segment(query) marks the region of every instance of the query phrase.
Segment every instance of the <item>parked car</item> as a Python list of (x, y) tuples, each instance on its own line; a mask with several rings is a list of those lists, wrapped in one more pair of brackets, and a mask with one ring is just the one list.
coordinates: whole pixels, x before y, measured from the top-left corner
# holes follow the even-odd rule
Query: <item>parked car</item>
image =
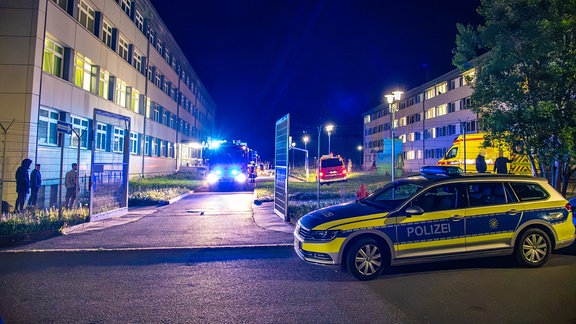
[(444, 166), (423, 167), (421, 175), (400, 179), (385, 186), (363, 199), (317, 210), (305, 215), (299, 220), (294, 233), (294, 248), (299, 257), (307, 262), (321, 265), (342, 266), (360, 280), (375, 279), (387, 266), (486, 256), (505, 255), (514, 255), (520, 266), (537, 267), (546, 263), (553, 250), (568, 246), (576, 239), (572, 208), (568, 201), (542, 178), (521, 175), (463, 174), (459, 168)]

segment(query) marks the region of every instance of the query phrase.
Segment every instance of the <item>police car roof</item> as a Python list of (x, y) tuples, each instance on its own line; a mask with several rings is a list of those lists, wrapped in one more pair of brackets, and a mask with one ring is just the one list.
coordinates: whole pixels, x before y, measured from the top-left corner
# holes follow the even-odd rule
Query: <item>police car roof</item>
[(463, 182), (466, 182), (470, 180), (509, 180), (528, 180), (535, 181), (541, 180), (546, 181), (542, 178), (538, 178), (526, 175), (500, 174), (495, 174), (485, 173), (481, 174), (475, 173), (460, 173), (462, 174), (448, 175), (420, 175), (403, 178), (395, 181), (401, 183), (413, 183), (418, 184), (424, 186), (434, 183), (439, 182), (450, 182), (455, 180)]

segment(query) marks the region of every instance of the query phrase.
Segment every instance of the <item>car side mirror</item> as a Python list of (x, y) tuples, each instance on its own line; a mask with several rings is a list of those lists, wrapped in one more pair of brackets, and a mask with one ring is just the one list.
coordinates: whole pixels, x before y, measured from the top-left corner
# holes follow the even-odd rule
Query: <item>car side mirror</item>
[(421, 215), (425, 212), (424, 211), (420, 206), (414, 205), (409, 207), (404, 211), (410, 216), (417, 215)]

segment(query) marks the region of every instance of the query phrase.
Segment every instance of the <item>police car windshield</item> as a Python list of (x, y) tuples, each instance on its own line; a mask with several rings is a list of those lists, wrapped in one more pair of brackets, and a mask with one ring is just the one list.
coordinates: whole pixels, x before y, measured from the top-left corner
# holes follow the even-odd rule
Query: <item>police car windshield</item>
[(396, 182), (388, 184), (375, 192), (375, 193), (362, 200), (362, 202), (375, 207), (380, 207), (389, 210), (393, 210), (420, 191), (424, 186), (420, 184), (409, 182)]

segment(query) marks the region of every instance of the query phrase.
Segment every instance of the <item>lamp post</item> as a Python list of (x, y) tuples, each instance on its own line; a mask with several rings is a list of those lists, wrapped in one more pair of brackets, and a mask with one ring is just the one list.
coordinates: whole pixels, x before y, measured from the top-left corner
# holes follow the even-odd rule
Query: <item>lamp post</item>
[(334, 125), (333, 124), (329, 124), (325, 126), (325, 128), (328, 134), (328, 154), (331, 154), (331, 147), (330, 149), (331, 143), (331, 134), (334, 129)]
[(296, 143), (292, 142), (291, 144), (293, 156), (292, 159), (292, 170), (294, 169), (295, 165), (295, 160), (294, 162), (295, 157), (294, 150), (295, 152), (294, 148), (296, 145)]
[(310, 140), (310, 136), (308, 135), (304, 135), (302, 139), (304, 143), (305, 149), (305, 165), (306, 179), (308, 179), (309, 175), (309, 164), (308, 157), (309, 159), (307, 148), (307, 144)]
[(395, 124), (394, 126), (395, 118), (395, 112), (397, 107), (394, 106), (394, 102), (397, 105), (401, 98), (403, 92), (399, 91), (395, 91), (390, 95), (385, 95), (391, 114), (391, 163), (391, 181), (394, 182), (395, 180), (395, 164), (396, 160), (395, 153)]
[(302, 139), (303, 142), (305, 147), (305, 151), (307, 148), (307, 144), (310, 140), (310, 137), (308, 135), (304, 135)]

